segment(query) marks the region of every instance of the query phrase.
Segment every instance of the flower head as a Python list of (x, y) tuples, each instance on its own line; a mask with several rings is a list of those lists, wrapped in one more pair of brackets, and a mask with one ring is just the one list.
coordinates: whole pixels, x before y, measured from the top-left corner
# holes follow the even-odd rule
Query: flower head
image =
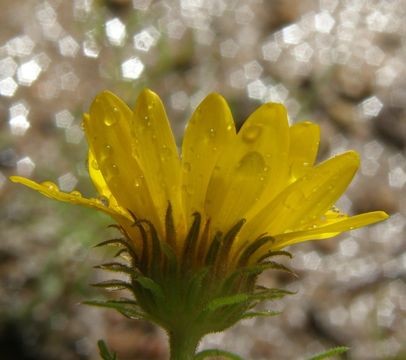
[[(227, 102), (218, 93), (207, 96), (192, 115), (185, 132), (180, 156), (162, 102), (156, 94), (146, 89), (139, 96), (133, 110), (113, 94), (106, 91), (97, 96), (83, 122), (89, 147), (88, 163), (90, 176), (99, 194), (99, 198), (87, 199), (76, 191), (70, 194), (59, 191), (55, 184), (48, 182), (40, 184), (22, 177), (11, 177), (12, 181), (21, 183), (55, 199), (94, 208), (109, 214), (117, 221), (125, 239), (125, 245), (132, 255), (133, 266), (138, 272), (132, 285), (144, 314), (171, 331), (176, 327), (175, 315), (179, 300), (173, 293), (184, 291), (193, 298), (195, 320), (205, 318), (202, 313), (214, 315), (199, 329), (199, 334), (221, 329), (236, 321), (235, 306), (241, 306), (239, 315), (262, 298), (254, 289), (255, 275), (276, 263), (263, 261), (273, 254), (282, 254), (281, 248), (303, 241), (328, 238), (345, 231), (381, 221), (388, 216), (383, 212), (377, 211), (349, 217), (335, 208), (334, 204), (348, 186), (359, 166), (359, 158), (356, 152), (349, 151), (315, 165), (319, 142), (319, 127), (311, 122), (299, 122), (289, 127), (285, 106), (271, 102), (260, 106), (246, 121), (237, 133)], [(210, 290), (210, 296), (202, 295), (200, 288), (205, 281)], [(223, 322), (219, 321), (217, 311), (227, 311), (222, 315)], [(159, 308), (158, 303), (165, 308), (165, 315)], [(173, 301), (172, 310), (167, 304)], [(159, 297), (165, 298), (165, 302), (160, 302)]]
[[(357, 152), (349, 151), (314, 166), (319, 143), (319, 126), (310, 122), (301, 122), (289, 127), (285, 108), (281, 104), (271, 103), (263, 105), (252, 114), (237, 134), (230, 110), (224, 100), (219, 94), (210, 94), (198, 107), (187, 125), (180, 157), (162, 103), (158, 96), (150, 90), (144, 90), (139, 97), (133, 111), (112, 93), (105, 91), (97, 96), (83, 122), (89, 146), (89, 174), (100, 196), (95, 199), (85, 199), (76, 191), (69, 194), (59, 191), (56, 185), (50, 182), (39, 184), (25, 178), (13, 176), (12, 181), (19, 182), (55, 199), (95, 208), (107, 213), (132, 234), (133, 216), (150, 221), (164, 239), (167, 204), (171, 205), (177, 237), (176, 249), (180, 251), (184, 246), (185, 236), (193, 220), (193, 213), (200, 213), (203, 222), (210, 221), (210, 232), (226, 232), (242, 218), (246, 221), (232, 246), (234, 252), (249, 244), (261, 234), (265, 233), (273, 237), (274, 241), (264, 246), (262, 251), (279, 249), (298, 242), (331, 237), (345, 231), (380, 221), (388, 217), (384, 212), (378, 211), (350, 217), (334, 208), (334, 204), (348, 186), (359, 165)], [(134, 235), (133, 242), (142, 247), (138, 236)]]

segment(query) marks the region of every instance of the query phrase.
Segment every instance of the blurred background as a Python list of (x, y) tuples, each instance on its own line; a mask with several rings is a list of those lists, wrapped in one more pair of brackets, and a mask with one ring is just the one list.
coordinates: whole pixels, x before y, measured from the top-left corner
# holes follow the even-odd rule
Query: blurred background
[(406, 359), (406, 255), (405, 251), (406, 181), (406, 0), (375, 1), (371, 0), (229, 0), (72, 0), (0, 0), (0, 232), (0, 358), (6, 360), (98, 359), (96, 341), (103, 337), (118, 354), (120, 360), (162, 360), (168, 357), (165, 334), (150, 324), (126, 320), (113, 312), (81, 306), (80, 301), (105, 296), (88, 285), (103, 276), (91, 267), (111, 255), (91, 247), (113, 235), (106, 227), (112, 220), (93, 211), (46, 200), (36, 193), (8, 181), (8, 175), (17, 174), (40, 181), (53, 180), (64, 192), (78, 189), (88, 196), (94, 195), (86, 169), (87, 147), (81, 125), (81, 117), (96, 94), (103, 89), (111, 90), (133, 105), (140, 89), (146, 86), (158, 92), (165, 104), (179, 144), (187, 118), (206, 94), (215, 91), (226, 96), (238, 125), (262, 102), (283, 102), (288, 108), (291, 123), (309, 119), (322, 126), (320, 160), (347, 149), (356, 149), (362, 156), (362, 166), (348, 192), (339, 201), (339, 207), (350, 214), (381, 209), (392, 214), (390, 219), (380, 224), (348, 233), (331, 240), (301, 244), (289, 250), (295, 255), (291, 267), (300, 275), (297, 280), (274, 272), (264, 276), (261, 281), (294, 290), (297, 294), (268, 305), (270, 309), (284, 311), (280, 317), (244, 321), (223, 334), (209, 335), (201, 344), (202, 348), (217, 346), (235, 352), (248, 359), (300, 359), (332, 346), (347, 345), (351, 347), (346, 359)]

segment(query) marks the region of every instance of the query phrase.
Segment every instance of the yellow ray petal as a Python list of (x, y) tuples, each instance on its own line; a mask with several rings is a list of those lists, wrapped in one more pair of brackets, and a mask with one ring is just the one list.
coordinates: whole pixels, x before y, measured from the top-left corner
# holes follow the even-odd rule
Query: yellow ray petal
[(93, 198), (88, 199), (83, 197), (78, 191), (74, 191), (70, 193), (66, 193), (59, 190), (56, 184), (48, 181), (41, 183), (41, 184), (26, 178), (18, 176), (11, 176), (10, 180), (16, 183), (20, 183), (30, 188), (35, 190), (48, 197), (52, 199), (93, 208), (104, 212), (112, 216), (116, 219), (120, 219), (125, 222), (125, 219), (131, 220), (130, 214), (117, 208), (113, 208), (107, 205), (110, 204), (104, 204), (101, 200)]
[(290, 182), (292, 182), (299, 178), (308, 170), (312, 167), (316, 159), (320, 140), (320, 130), (319, 125), (306, 121), (304, 122), (300, 122), (295, 124), (289, 128), (290, 140), (289, 158), (290, 176)]
[(133, 148), (133, 154), (139, 161), (149, 188), (156, 208), (162, 221), (164, 220), (169, 200), (172, 206), (173, 215), (178, 227), (184, 227), (180, 187), (180, 162), (177, 149), (164, 107), (159, 97), (153, 92), (147, 89), (139, 95), (136, 103), (132, 119), (131, 130), (134, 137), (135, 145)]
[(225, 230), (233, 225), (243, 217), (247, 217), (263, 206), (262, 202), (271, 199), (283, 186), (287, 179), (287, 161), (289, 145), (288, 132), (288, 125), (286, 111), (282, 105), (269, 103), (262, 106), (249, 117), (239, 132), (233, 143), (224, 152), (220, 157), (214, 171), (208, 187), (206, 202), (206, 209), (213, 221), (220, 229)]
[(185, 215), (189, 220), (193, 212), (197, 211), (202, 214), (204, 210), (204, 204), (208, 184), (214, 168), (220, 155), (229, 147), (236, 133), (234, 123), (231, 112), (226, 102), (223, 97), (217, 94), (209, 94), (202, 102), (194, 112), (186, 128), (182, 146), (182, 183), (183, 201), (185, 209)]
[(90, 177), (98, 193), (109, 201), (110, 207), (114, 208), (119, 207), (118, 202), (112, 194), (102, 174), (98, 163), (91, 150), (89, 148), (88, 155), (88, 169)]
[(157, 220), (157, 216), (151, 199), (149, 190), (142, 170), (136, 158), (132, 155), (131, 150), (134, 144), (130, 129), (130, 122), (132, 115), (131, 110), (118, 98), (110, 92), (105, 91), (98, 95), (91, 106), (90, 112), (90, 116), (84, 118), (84, 125), (86, 134), (91, 151), (94, 155), (102, 175), (111, 192), (121, 207), (131, 210), (136, 216), (145, 218), (154, 221), (160, 232), (163, 230), (163, 225)]
[(357, 153), (350, 151), (334, 157), (320, 164), (307, 172), (307, 174), (289, 186), (264, 208), (255, 217), (243, 230), (246, 236), (254, 236), (260, 232), (259, 229), (265, 230), (271, 235), (283, 233), (288, 230), (293, 231), (318, 218), (324, 214), (338, 199), (347, 187), (354, 175), (359, 165), (359, 157)]
[(258, 108), (254, 113), (252, 113), (243, 125), (238, 134), (241, 144), (244, 146), (246, 154), (253, 150), (259, 152), (265, 158), (265, 168), (263, 169), (269, 181), (267, 183), (261, 198), (257, 206), (262, 207), (267, 203), (282, 189), (286, 186), (288, 174), (289, 134), (289, 126), (286, 108), (282, 104), (274, 103), (267, 103)]
[(389, 216), (384, 212), (380, 211), (376, 211), (345, 218), (338, 218), (334, 221), (330, 221), (327, 225), (312, 228), (312, 229), (293, 232), (275, 236), (275, 242), (272, 246), (272, 249), (280, 249), (289, 245), (309, 240), (316, 240), (329, 238), (338, 235), (338, 234), (346, 231), (355, 229), (385, 220)]

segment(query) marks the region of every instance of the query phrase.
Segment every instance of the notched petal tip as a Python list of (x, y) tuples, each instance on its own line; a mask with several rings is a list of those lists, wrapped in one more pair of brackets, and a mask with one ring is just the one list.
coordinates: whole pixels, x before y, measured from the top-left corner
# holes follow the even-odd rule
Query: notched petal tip
[(342, 168), (342, 170), (350, 171), (350, 170), (355, 173), (359, 167), (360, 165), (360, 157), (358, 153), (353, 150), (349, 150), (342, 153), (336, 155), (324, 161), (317, 166), (320, 166), (328, 163), (333, 164), (338, 168), (338, 167)]
[(262, 108), (268, 110), (276, 111), (278, 114), (282, 115), (287, 118), (288, 115), (287, 110), (287, 109), (282, 103), (268, 102), (259, 107), (258, 110)]
[(342, 157), (347, 159), (348, 163), (355, 164), (353, 165), (359, 166), (360, 162), (360, 157), (358, 153), (354, 150), (348, 150), (341, 154), (336, 156), (342, 156)]
[(153, 102), (158, 100), (161, 101), (159, 95), (150, 89), (148, 88), (143, 88), (145, 89), (141, 90), (140, 94), (138, 95), (137, 102), (140, 101), (144, 101), (148, 103)]
[(21, 180), (19, 179), (26, 179), (19, 176), (11, 176), (10, 175), (9, 180), (15, 183), (21, 183)]
[(377, 222), (385, 220), (391, 216), (384, 211), (375, 211), (370, 213), (369, 212), (371, 219), (373, 219)]

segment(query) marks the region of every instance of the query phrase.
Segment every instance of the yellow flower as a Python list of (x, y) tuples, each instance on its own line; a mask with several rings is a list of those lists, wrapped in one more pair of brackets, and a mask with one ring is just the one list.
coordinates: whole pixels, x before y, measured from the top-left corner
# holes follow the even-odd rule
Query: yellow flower
[(109, 214), (118, 222), (123, 238), (104, 241), (102, 245), (119, 244), (128, 255), (129, 265), (117, 262), (100, 265), (102, 269), (124, 272), (130, 281), (112, 280), (96, 285), (112, 289), (124, 288), (131, 291), (136, 300), (95, 302), (91, 304), (115, 308), (126, 316), (146, 319), (161, 325), (169, 334), (172, 360), (191, 360), (201, 337), (210, 332), (221, 331), (245, 317), (273, 315), (273, 312), (252, 312), (251, 308), (263, 301), (281, 297), (290, 292), (255, 285), (257, 275), (267, 269), (290, 270), (268, 258), (279, 255), (291, 255), (281, 249), (289, 245), (309, 240), (329, 238), (342, 232), (387, 219), (387, 214), (377, 211), (350, 217), (333, 206), (348, 186), (359, 165), (359, 156), (352, 150), (315, 165), (319, 142), (319, 127), (309, 122), (301, 122), (289, 127), (285, 108), (280, 104), (271, 103), (260, 106), (237, 132), (227, 103), (219, 94), (211, 94), (197, 107), (186, 128), (180, 157), (161, 100), (153, 91), (145, 90), (140, 95), (133, 110), (111, 93), (103, 92), (97, 96), (83, 122), (89, 146), (89, 174), (99, 194), (97, 198), (85, 199), (79, 192), (63, 193), (51, 182), (38, 183), (22, 177), (13, 176), (10, 180), (26, 185), (53, 199), (91, 207)]
[(148, 220), (153, 224), (161, 239), (165, 238), (167, 207), (171, 205), (176, 237), (176, 254), (182, 254), (187, 232), (193, 222), (193, 213), (199, 213), (203, 224), (209, 223), (210, 236), (206, 237), (206, 244), (200, 244), (202, 253), (207, 252), (216, 232), (225, 233), (241, 220), (245, 220), (229, 251), (228, 258), (233, 259), (263, 233), (273, 237), (273, 241), (265, 244), (256, 251), (258, 256), (302, 241), (328, 238), (343, 232), (383, 220), (388, 216), (380, 210), (351, 217), (335, 209), (334, 204), (348, 186), (359, 165), (357, 152), (349, 151), (316, 165), (315, 161), (319, 143), (319, 127), (311, 122), (302, 122), (289, 126), (284, 105), (273, 103), (263, 104), (251, 115), (237, 134), (228, 104), (219, 94), (212, 94), (206, 97), (193, 114), (186, 129), (180, 157), (162, 103), (158, 96), (150, 90), (144, 90), (140, 95), (133, 110), (113, 94), (106, 91), (98, 95), (91, 106), (90, 113), (84, 116), (84, 126), (90, 150), (88, 159), (90, 176), (100, 196), (88, 200), (76, 191), (69, 194), (59, 191), (56, 185), (50, 182), (38, 183), (22, 177), (14, 176), (10, 179), (32, 188), (51, 198), (94, 208), (109, 214), (127, 231), (138, 250), (143, 248), (138, 230), (133, 227), (134, 218)]

